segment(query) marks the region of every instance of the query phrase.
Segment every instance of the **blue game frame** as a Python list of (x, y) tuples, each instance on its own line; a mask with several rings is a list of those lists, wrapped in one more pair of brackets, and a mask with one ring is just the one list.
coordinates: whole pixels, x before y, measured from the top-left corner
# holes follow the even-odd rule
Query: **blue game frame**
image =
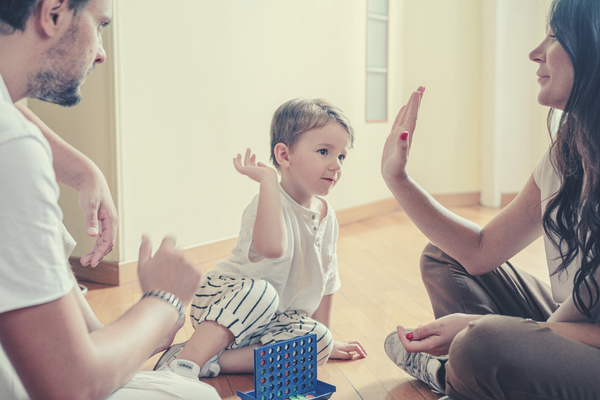
[(336, 390), (335, 386), (317, 380), (317, 357), (316, 346), (317, 340), (315, 333), (259, 347), (254, 350), (254, 386), (255, 390), (245, 393), (238, 391), (237, 395), (243, 400), (272, 400), (329, 399)]

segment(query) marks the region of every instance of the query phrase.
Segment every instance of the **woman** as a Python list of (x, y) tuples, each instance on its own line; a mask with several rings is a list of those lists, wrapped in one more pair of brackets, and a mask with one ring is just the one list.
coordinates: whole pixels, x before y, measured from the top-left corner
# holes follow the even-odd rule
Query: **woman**
[[(382, 173), (388, 186), (409, 217), (434, 244), (427, 245), (422, 257), (421, 270), (437, 320), (407, 333), (401, 325), (386, 340), (386, 352), (395, 363), (410, 374), (428, 383), (434, 391), (447, 394), (451, 399), (600, 399), (600, 323), (598, 268), (600, 252), (600, 3), (596, 0), (554, 0), (550, 11), (548, 35), (529, 57), (538, 64), (539, 104), (551, 107), (549, 122), (554, 109), (563, 110), (555, 138), (518, 197), (483, 228), (452, 214), (440, 205), (411, 180), (406, 171), (409, 149), (424, 88), (419, 88), (399, 114), (383, 150)], [(551, 287), (505, 262), (544, 234)]]

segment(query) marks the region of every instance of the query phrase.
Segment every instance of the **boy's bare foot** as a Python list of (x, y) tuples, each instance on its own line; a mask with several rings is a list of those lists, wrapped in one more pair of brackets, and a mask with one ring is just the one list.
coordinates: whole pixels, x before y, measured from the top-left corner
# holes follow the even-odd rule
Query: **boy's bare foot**
[(177, 332), (182, 328), (185, 322), (185, 315), (173, 328), (165, 337), (154, 351), (152, 355), (162, 352), (171, 346), (172, 343), (175, 337)]

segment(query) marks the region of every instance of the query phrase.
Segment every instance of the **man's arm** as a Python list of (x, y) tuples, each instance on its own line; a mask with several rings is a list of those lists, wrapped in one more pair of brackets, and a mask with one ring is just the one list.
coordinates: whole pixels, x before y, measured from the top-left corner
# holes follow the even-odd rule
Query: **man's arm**
[(91, 308), (84, 296), (73, 273), (70, 272), (74, 285), (72, 292), (75, 300), (79, 307), (82, 316), (85, 322), (88, 332), (92, 332), (105, 326), (99, 321), (99, 320)]
[[(74, 293), (70, 293), (60, 299), (40, 305), (7, 312), (0, 314), (0, 340), (11, 362), (32, 399), (103, 399), (126, 383), (136, 372), (178, 320), (179, 314), (171, 304), (155, 297), (146, 297), (135, 305), (113, 324), (89, 333), (79, 310)], [(140, 249), (139, 271), (140, 283), (144, 292), (155, 289), (173, 293), (184, 305), (189, 303), (197, 288), (201, 277), (200, 271), (185, 259), (182, 253), (174, 249), (175, 240), (166, 238), (155, 255), (151, 257), (151, 247), (148, 241), (144, 240)]]
[(177, 318), (174, 308), (165, 302), (153, 304), (146, 299), (135, 306), (118, 321), (108, 327), (88, 333), (72, 291), (61, 299), (38, 306), (11, 311), (0, 315), (0, 340), (11, 362), (32, 399), (103, 399), (130, 379), (158, 343), (158, 337), (166, 334)]
[(115, 246), (118, 221), (118, 215), (106, 179), (98, 167), (87, 157), (62, 139), (54, 132), (30, 110), (21, 103), (14, 104), (28, 120), (37, 125), (50, 144), (53, 154), (53, 166), (57, 181), (76, 189), (79, 193), (79, 204), (85, 216), (86, 230), (89, 236), (96, 237), (96, 242), (92, 250), (80, 259), (82, 265), (90, 264), (94, 268)]

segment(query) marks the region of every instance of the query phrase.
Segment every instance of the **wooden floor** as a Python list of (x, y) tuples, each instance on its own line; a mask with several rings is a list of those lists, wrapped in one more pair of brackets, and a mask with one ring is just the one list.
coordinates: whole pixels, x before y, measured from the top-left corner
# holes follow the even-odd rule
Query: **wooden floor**
[[(429, 300), (421, 280), (418, 266), (420, 254), (427, 240), (401, 211), (357, 222), (341, 227), (338, 247), (339, 269), (342, 281), (342, 289), (334, 296), (334, 309), (332, 329), (335, 340), (359, 339), (368, 351), (368, 358), (351, 361), (330, 361), (318, 370), (318, 379), (336, 386), (337, 391), (333, 399), (396, 400), (437, 399), (438, 395), (433, 394), (425, 385), (404, 373), (387, 358), (383, 349), (384, 338), (400, 324), (410, 328), (434, 320)], [(106, 287), (89, 283), (90, 289), (86, 297), (101, 321), (106, 324), (115, 320), (140, 298), (141, 290), (137, 283), (116, 287)], [(538, 240), (512, 260), (515, 264), (545, 281), (549, 281), (546, 268), (542, 241)], [(216, 388), (223, 399), (238, 399), (236, 392), (253, 390), (253, 375), (229, 375), (203, 380)], [(452, 208), (458, 214), (483, 226), (499, 211), (480, 207)], [(193, 331), (189, 319), (177, 336), (174, 343), (186, 341)], [(147, 361), (141, 370), (151, 370), (158, 359), (158, 355)], [(218, 260), (201, 266), (206, 271), (212, 269)]]

